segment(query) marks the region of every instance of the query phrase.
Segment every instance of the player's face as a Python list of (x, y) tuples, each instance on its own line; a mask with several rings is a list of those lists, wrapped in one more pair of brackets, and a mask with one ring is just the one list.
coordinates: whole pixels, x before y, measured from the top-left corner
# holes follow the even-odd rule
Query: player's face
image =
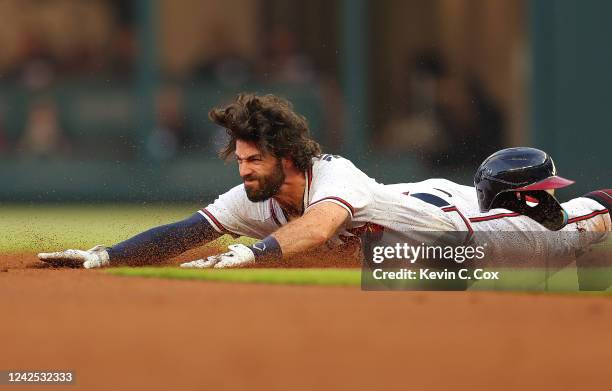
[(251, 202), (257, 202), (266, 200), (277, 194), (285, 179), (285, 175), (282, 166), (281, 160), (269, 154), (264, 154), (252, 143), (237, 140), (235, 156), (239, 167), (239, 173), (243, 180), (247, 196)]

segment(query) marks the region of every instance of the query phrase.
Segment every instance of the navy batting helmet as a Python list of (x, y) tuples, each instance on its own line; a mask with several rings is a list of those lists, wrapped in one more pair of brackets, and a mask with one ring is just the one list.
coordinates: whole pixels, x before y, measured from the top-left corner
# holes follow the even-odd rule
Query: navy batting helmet
[(563, 227), (567, 220), (567, 215), (553, 195), (546, 191), (568, 186), (575, 182), (556, 175), (556, 169), (552, 158), (546, 153), (538, 149), (525, 147), (502, 149), (487, 158), (480, 166), (476, 172), (474, 180), (479, 206), (482, 213), (494, 208), (502, 208), (514, 211), (530, 217), (550, 229), (557, 230)]

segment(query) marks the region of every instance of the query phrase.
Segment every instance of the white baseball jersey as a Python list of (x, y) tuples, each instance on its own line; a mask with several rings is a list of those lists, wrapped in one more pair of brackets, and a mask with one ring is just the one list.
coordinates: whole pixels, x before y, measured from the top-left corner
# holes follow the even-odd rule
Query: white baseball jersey
[[(546, 231), (545, 227), (528, 217), (503, 209), (494, 209), (484, 214), (480, 212), (474, 188), (460, 185), (444, 179), (432, 179), (421, 182), (389, 185), (380, 184), (357, 168), (349, 160), (333, 155), (323, 155), (313, 159), (312, 168), (305, 173), (306, 183), (303, 200), (305, 211), (320, 203), (331, 202), (346, 209), (349, 215), (348, 221), (338, 235), (342, 236), (357, 235), (367, 229), (380, 229), (397, 234), (401, 237), (405, 235), (412, 240), (419, 240), (418, 231), (466, 231), (466, 239), (475, 231), (499, 231), (518, 232), (524, 242), (536, 247), (550, 247), (550, 251), (557, 251), (558, 244), (542, 242), (534, 232)], [(253, 202), (248, 199), (242, 183), (220, 196), (211, 204), (199, 211), (218, 232), (261, 239), (271, 234), (289, 221), (274, 198), (260, 202)], [(610, 231), (610, 217), (607, 210), (595, 201), (587, 198), (577, 198), (562, 205), (569, 215), (569, 224), (562, 230), (573, 231)], [(435, 205), (410, 195), (420, 193), (431, 194), (444, 201), (446, 205)], [(567, 250), (579, 248), (586, 244), (577, 242), (567, 244)]]
[[(476, 231), (486, 231), (494, 234), (477, 236), (477, 238), (486, 241), (491, 238), (495, 239), (489, 248), (489, 254), (503, 258), (510, 250), (514, 254), (528, 254), (551, 255), (555, 257), (573, 257), (576, 252), (587, 247), (592, 243), (606, 240), (611, 230), (611, 219), (607, 209), (593, 199), (580, 197), (561, 204), (563, 208), (568, 214), (568, 224), (555, 234), (531, 218), (505, 209), (493, 209), (486, 213), (480, 213), (476, 192), (473, 187), (460, 185), (444, 179), (430, 179), (422, 182), (389, 185), (387, 186), (397, 192), (413, 194), (423, 193), (435, 195), (449, 204), (440, 208), (451, 216), (455, 222), (457, 231), (465, 231), (469, 235)], [(582, 231), (589, 233), (581, 235)]]
[[(449, 231), (456, 230), (455, 224), (448, 214), (440, 208), (416, 198), (408, 196), (375, 181), (352, 164), (349, 160), (333, 155), (325, 154), (314, 159), (312, 167), (305, 173), (306, 183), (303, 200), (305, 212), (316, 205), (325, 202), (330, 202), (345, 208), (350, 216), (340, 235), (358, 234), (364, 228), (374, 226), (397, 232), (430, 231)], [(220, 196), (211, 204), (199, 211), (219, 232), (263, 238), (271, 234), (288, 221), (277, 201), (272, 198), (261, 202), (252, 202), (248, 199), (242, 183)]]
[[(547, 229), (529, 217), (504, 209), (492, 209), (486, 213), (480, 213), (476, 192), (473, 187), (461, 185), (445, 179), (430, 179), (420, 182), (388, 185), (387, 187), (397, 192), (413, 194), (420, 193), (432, 194), (446, 201), (450, 205), (442, 208), (450, 213), (461, 216), (462, 220), (454, 219), (458, 223), (456, 230), (491, 231), (546, 231)], [(568, 214), (568, 224), (562, 231), (610, 231), (610, 216), (607, 209), (592, 199), (580, 197), (561, 204), (563, 208)]]

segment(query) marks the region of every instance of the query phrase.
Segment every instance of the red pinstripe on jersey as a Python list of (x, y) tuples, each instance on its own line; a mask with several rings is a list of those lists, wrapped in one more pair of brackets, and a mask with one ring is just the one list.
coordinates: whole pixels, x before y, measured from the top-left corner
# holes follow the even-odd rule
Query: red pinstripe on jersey
[(206, 216), (210, 218), (210, 219), (217, 227), (221, 232), (230, 233), (230, 231), (225, 228), (216, 218), (214, 215), (205, 208), (203, 208), (199, 211), (202, 211)]
[(469, 218), (469, 221), (473, 223), (481, 222), (486, 221), (508, 217), (513, 217), (520, 216), (520, 214), (515, 212), (509, 212), (507, 213), (501, 213), (493, 215), (477, 217), (473, 217)]
[(467, 218), (458, 210), (456, 206), (448, 206), (450, 207), (445, 207), (441, 209), (445, 212), (454, 212), (458, 213), (468, 229), (470, 236), (473, 232), (473, 229)]
[(269, 202), (269, 206), (271, 211), (271, 215), (275, 223), (280, 227), (282, 226), (276, 214), (272, 199), (270, 199)]
[[(508, 217), (513, 217), (520, 216), (520, 214), (515, 212), (511, 212), (507, 213), (503, 213), (487, 216), (478, 217), (474, 217), (470, 218), (470, 222), (474, 223), (493, 220)], [(603, 209), (605, 210), (595, 211), (590, 213), (586, 215), (574, 217), (568, 220), (567, 224), (576, 223), (574, 222), (585, 220), (596, 216), (602, 214), (608, 213), (608, 209)]]
[(312, 166), (308, 168), (308, 188), (310, 191), (312, 180), (312, 175), (313, 171), (312, 170)]
[(596, 211), (590, 213), (586, 215), (574, 217), (568, 220), (568, 224), (574, 223), (580, 221), (592, 218), (598, 215), (609, 213), (610, 212), (606, 209), (602, 210)]

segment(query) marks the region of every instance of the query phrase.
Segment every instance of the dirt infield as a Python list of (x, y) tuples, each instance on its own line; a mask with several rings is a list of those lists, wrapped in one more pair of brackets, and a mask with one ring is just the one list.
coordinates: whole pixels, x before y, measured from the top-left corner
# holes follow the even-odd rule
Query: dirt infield
[[(419, 389), (600, 389), (609, 382), (608, 370), (612, 356), (612, 298), (601, 297), (463, 292), (363, 292), (357, 289), (213, 283), (114, 277), (98, 271), (38, 268), (33, 254), (0, 255), (0, 338), (0, 369), (73, 369), (76, 373), (76, 385), (50, 388), (73, 390), (145, 389), (149, 390), (232, 389), (298, 390)], [(0, 389), (28, 389), (0, 385)]]

